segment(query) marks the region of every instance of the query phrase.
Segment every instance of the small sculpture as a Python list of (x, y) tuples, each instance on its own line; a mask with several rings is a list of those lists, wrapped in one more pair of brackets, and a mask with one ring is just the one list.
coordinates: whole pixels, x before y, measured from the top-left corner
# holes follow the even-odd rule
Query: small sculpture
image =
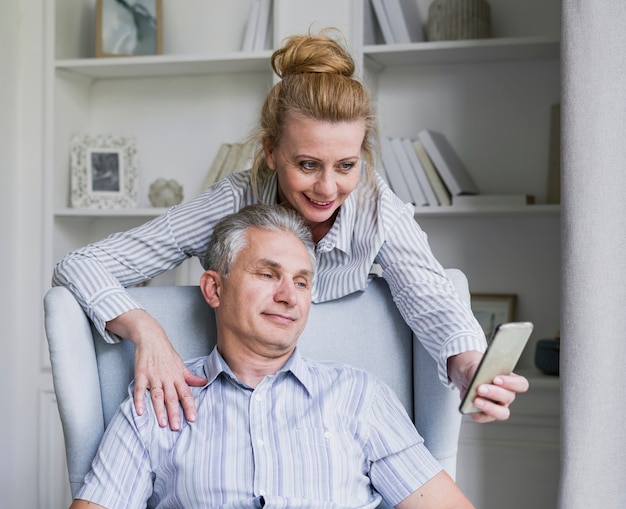
[(149, 186), (149, 200), (153, 207), (169, 207), (181, 203), (183, 199), (183, 188), (175, 179), (167, 180), (163, 178), (159, 178)]

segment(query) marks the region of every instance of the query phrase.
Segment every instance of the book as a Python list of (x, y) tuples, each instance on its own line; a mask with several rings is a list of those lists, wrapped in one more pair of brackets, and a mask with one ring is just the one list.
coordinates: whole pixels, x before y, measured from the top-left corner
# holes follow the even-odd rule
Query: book
[(254, 47), (254, 42), (255, 40), (258, 22), (261, 6), (261, 0), (251, 0), (248, 16), (241, 49), (242, 51), (247, 52), (252, 51)]
[(451, 197), (449, 192), (431, 161), (420, 139), (415, 139), (412, 144), (418, 158), (423, 168), (440, 205), (451, 206)]
[(424, 41), (421, 20), (417, 8), (417, 4), (415, 0), (383, 0), (384, 8), (395, 42), (402, 44)]
[(377, 169), (376, 167), (376, 172), (380, 175), (387, 185), (391, 187), (389, 181), (384, 165), (382, 162), (382, 156), (380, 160)]
[(447, 188), (453, 196), (463, 194), (477, 194), (478, 190), (469, 173), (447, 139), (443, 134), (425, 129), (418, 133), (418, 137), (422, 143), (434, 166), (440, 175)]
[(434, 206), (439, 206), (440, 203), (432, 187), (424, 169), (413, 147), (412, 139), (407, 138), (402, 138), (402, 143), (406, 154), (424, 194), (429, 205)]
[(381, 156), (390, 187), (395, 194), (405, 203), (413, 203), (413, 200), (407, 189), (407, 185), (402, 174), (399, 169), (398, 166), (390, 139), (386, 137), (381, 137)]
[(269, 37), (271, 30), (271, 20), (272, 0), (260, 0), (259, 9), (254, 39), (252, 47), (252, 51), (262, 51), (269, 48)]
[(383, 0), (384, 8), (394, 39), (395, 43), (399, 43), (403, 44), (411, 42), (404, 16), (399, 0)]
[(396, 0), (400, 3), (405, 22), (409, 35), (410, 42), (422, 42), (425, 40), (423, 23), (418, 8), (418, 2), (415, 0)]
[(396, 42), (385, 7), (384, 0), (371, 0), (372, 6), (376, 15), (376, 18), (382, 34), (383, 35), (383, 39), (386, 44), (395, 44)]
[(274, 1), (270, 0), (269, 11), (267, 25), (266, 35), (263, 48), (259, 48), (262, 50), (269, 50), (273, 48), (274, 23)]
[(230, 173), (234, 173), (245, 170), (250, 169), (254, 155), (255, 141), (251, 140), (241, 144), (238, 149), (237, 155), (233, 163)]
[(379, 23), (377, 22), (375, 13), (373, 11), (372, 0), (367, 0), (364, 2), (363, 21), (363, 41), (364, 45), (373, 45), (383, 40), (383, 38)]
[(480, 194), (476, 195), (457, 195), (452, 198), (452, 205), (462, 207), (478, 207), (501, 206), (522, 206), (534, 204), (535, 200), (534, 196), (525, 194)]
[(220, 173), (216, 176), (216, 181), (218, 181), (230, 174), (235, 172), (235, 164), (239, 156), (239, 153), (244, 143), (236, 142), (231, 144), (231, 146), (227, 156), (221, 168)]
[(399, 170), (401, 171), (407, 186), (408, 191), (412, 199), (412, 203), (416, 206), (425, 206), (430, 204), (423, 190), (412, 165), (405, 150), (403, 142), (401, 138), (391, 138), (391, 142), (398, 165)]
[(202, 191), (206, 190), (209, 187), (216, 181), (219, 174), (231, 148), (231, 144), (227, 143), (222, 143), (219, 147), (217, 152), (214, 158), (210, 168), (204, 181)]

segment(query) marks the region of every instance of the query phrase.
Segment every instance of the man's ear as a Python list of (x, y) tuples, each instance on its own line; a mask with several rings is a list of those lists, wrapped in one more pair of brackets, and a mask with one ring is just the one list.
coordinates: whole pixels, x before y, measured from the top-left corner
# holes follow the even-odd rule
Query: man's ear
[(200, 281), (200, 288), (207, 303), (213, 308), (217, 308), (219, 305), (219, 300), (221, 288), (221, 279), (219, 274), (212, 270), (207, 270), (202, 275)]

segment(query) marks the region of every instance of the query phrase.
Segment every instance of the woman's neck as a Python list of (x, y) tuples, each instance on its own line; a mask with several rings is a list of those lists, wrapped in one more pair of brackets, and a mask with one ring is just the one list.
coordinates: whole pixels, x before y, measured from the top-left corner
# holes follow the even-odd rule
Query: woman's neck
[(333, 226), (336, 217), (336, 213), (326, 221), (322, 223), (310, 223), (306, 222), (307, 226), (310, 228), (313, 239), (316, 244), (323, 239)]

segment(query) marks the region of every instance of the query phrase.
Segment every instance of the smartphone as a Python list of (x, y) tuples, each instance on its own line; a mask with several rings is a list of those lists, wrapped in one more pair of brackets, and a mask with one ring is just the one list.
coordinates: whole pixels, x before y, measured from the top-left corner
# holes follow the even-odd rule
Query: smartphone
[(475, 374), (461, 403), (459, 409), (462, 414), (481, 412), (473, 404), (478, 386), (486, 383), (491, 384), (494, 378), (499, 375), (507, 375), (512, 373), (533, 330), (533, 324), (529, 322), (511, 322), (498, 325)]

